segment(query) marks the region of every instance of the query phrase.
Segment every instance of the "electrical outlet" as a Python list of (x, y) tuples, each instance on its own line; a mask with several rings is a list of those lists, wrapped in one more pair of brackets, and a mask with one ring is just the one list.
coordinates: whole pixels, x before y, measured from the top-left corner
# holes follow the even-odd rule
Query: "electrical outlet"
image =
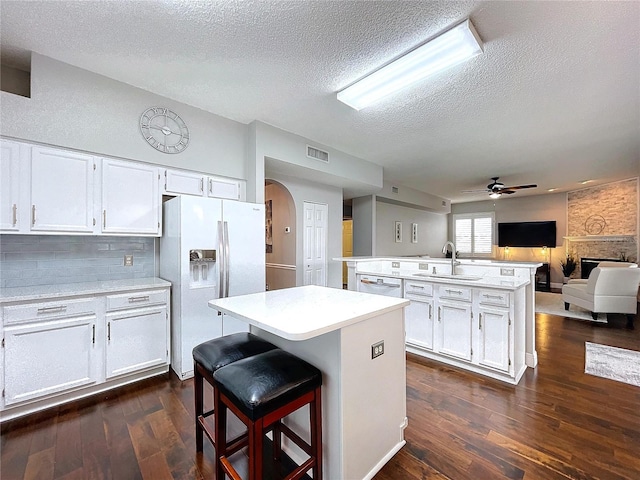
[(133, 266), (133, 255), (124, 255), (124, 266)]
[(392, 262), (392, 268), (400, 268), (400, 262)]
[(384, 354), (384, 341), (379, 341), (371, 346), (371, 358), (373, 359)]
[(501, 268), (500, 271), (501, 276), (514, 276), (514, 269), (512, 268)]
[(419, 267), (418, 265), (419, 270), (428, 270), (428, 263), (419, 263)]

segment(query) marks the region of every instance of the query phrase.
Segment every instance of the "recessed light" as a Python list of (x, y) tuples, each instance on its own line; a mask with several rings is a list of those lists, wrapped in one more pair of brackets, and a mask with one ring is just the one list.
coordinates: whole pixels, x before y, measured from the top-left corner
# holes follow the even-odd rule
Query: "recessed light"
[(557, 190), (557, 188), (550, 188), (549, 187), (548, 192), (552, 192)]
[(584, 185), (585, 184), (593, 182), (593, 180), (586, 180), (579, 182)]

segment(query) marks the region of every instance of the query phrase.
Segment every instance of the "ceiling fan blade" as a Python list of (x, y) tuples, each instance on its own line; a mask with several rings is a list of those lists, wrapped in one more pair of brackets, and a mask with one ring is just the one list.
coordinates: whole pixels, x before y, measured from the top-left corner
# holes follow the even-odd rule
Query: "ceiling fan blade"
[(503, 194), (512, 194), (517, 193), (513, 190), (511, 190), (503, 189), (496, 193)]
[(461, 193), (483, 193), (490, 192), (490, 190), (486, 189), (477, 189), (475, 190), (462, 190)]
[(515, 190), (531, 188), (537, 188), (537, 185), (535, 184), (530, 184), (528, 185), (523, 185), (517, 186), (503, 187), (505, 188), (501, 189), (502, 191), (507, 190)]

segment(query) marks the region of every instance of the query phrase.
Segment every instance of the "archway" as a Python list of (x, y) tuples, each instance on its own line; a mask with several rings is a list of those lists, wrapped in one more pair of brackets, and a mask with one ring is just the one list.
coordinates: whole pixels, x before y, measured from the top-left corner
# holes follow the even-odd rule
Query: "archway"
[(279, 182), (267, 179), (265, 183), (266, 229), (265, 235), (266, 253), (266, 282), (268, 290), (273, 290), (292, 287), (296, 287), (296, 214), (294, 200), (288, 189)]

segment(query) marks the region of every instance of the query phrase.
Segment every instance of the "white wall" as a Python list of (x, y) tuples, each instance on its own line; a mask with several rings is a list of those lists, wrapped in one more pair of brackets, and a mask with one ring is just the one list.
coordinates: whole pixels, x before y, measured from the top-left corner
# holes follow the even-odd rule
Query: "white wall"
[[(31, 99), (0, 91), (0, 135), (40, 143), (65, 147), (105, 155), (188, 169), (247, 180), (246, 163), (249, 133), (248, 126), (108, 78), (37, 54), (32, 53)], [(173, 110), (183, 118), (190, 130), (190, 142), (186, 150), (179, 154), (166, 154), (156, 151), (144, 141), (139, 126), (140, 115), (150, 106), (164, 106)], [(260, 189), (265, 185), (260, 179)]]
[[(249, 148), (249, 173), (257, 178), (265, 172), (292, 176), (336, 187), (363, 191), (362, 195), (381, 189), (383, 184), (383, 170), (380, 166), (302, 137), (258, 121), (253, 121), (249, 127), (249, 141), (253, 143)], [(329, 152), (330, 158), (328, 163), (307, 157), (307, 144)], [(251, 201), (262, 202), (264, 198), (264, 188), (256, 182), (254, 192), (247, 191), (247, 198)]]
[(328, 226), (327, 257), (328, 261), (327, 282), (328, 287), (342, 288), (342, 263), (330, 259), (342, 256), (342, 221), (343, 201), (341, 189), (327, 185), (315, 183), (298, 178), (275, 174), (268, 177), (283, 185), (290, 193), (294, 201), (296, 214), (296, 223), (299, 227), (296, 239), (296, 285), (304, 285), (304, 269), (302, 224), (304, 224), (303, 211), (304, 202), (328, 204)]
[(375, 229), (376, 231), (376, 204), (375, 195), (370, 195), (352, 199), (353, 238), (353, 256), (369, 256), (374, 255), (376, 244)]
[[(378, 201), (376, 205), (376, 224), (375, 232), (376, 244), (375, 255), (386, 256), (429, 255), (433, 257), (443, 257), (441, 250), (447, 239), (447, 215), (434, 213), (412, 208), (390, 204)], [(395, 221), (402, 221), (402, 243), (395, 243)], [(412, 223), (418, 223), (418, 243), (411, 243), (411, 237)]]
[[(453, 229), (452, 222), (453, 214), (483, 212), (494, 212), (496, 225), (502, 222), (540, 221), (555, 220), (557, 229), (556, 240), (557, 247), (548, 249), (547, 259), (540, 248), (510, 248), (508, 260), (535, 261), (543, 262), (551, 260), (551, 283), (562, 283), (562, 273), (559, 262), (564, 258), (565, 252), (563, 236), (567, 235), (567, 197), (566, 193), (549, 194), (519, 197), (498, 199), (479, 202), (471, 202), (452, 205), (452, 210), (448, 220), (449, 237), (453, 236)], [(500, 259), (504, 259), (504, 252), (502, 248), (494, 247), (495, 256)], [(497, 246), (497, 226), (494, 235), (494, 242)]]

